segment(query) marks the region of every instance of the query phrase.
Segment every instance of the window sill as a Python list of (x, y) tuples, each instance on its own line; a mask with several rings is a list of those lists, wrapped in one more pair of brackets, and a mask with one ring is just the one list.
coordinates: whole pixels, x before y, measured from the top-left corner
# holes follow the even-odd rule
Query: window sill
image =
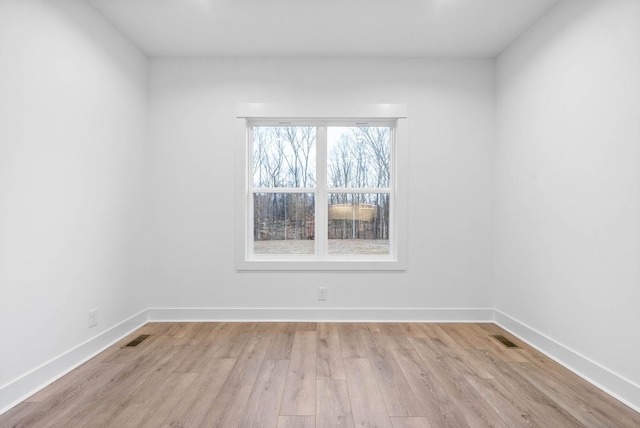
[(236, 265), (237, 271), (338, 271), (406, 271), (406, 264), (400, 261), (391, 259), (381, 259), (379, 260), (287, 260), (252, 260), (238, 261)]

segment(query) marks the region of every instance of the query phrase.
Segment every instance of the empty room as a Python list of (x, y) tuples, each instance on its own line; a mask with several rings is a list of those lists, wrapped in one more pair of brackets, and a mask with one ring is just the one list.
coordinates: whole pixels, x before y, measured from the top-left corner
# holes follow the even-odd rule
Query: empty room
[(640, 0), (0, 0), (0, 427), (392, 427), (640, 427)]

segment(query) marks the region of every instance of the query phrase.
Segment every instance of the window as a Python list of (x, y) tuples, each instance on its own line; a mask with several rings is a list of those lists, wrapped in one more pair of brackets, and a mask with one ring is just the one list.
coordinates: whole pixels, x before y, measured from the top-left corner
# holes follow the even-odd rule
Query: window
[(398, 206), (397, 177), (397, 118), (377, 118), (347, 119), (343, 118), (299, 119), (295, 117), (260, 118), (249, 117), (244, 120), (243, 181), (241, 211), (244, 224), (238, 228), (241, 236), (239, 258), (240, 269), (321, 270), (400, 269), (399, 259)]

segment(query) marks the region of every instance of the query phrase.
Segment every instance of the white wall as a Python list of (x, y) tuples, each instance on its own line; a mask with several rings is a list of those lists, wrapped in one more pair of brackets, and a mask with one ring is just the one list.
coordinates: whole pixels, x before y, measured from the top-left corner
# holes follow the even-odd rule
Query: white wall
[[(491, 206), (493, 120), (493, 60), (476, 60), (268, 59), (152, 59), (150, 63), (150, 129), (153, 146), (153, 268), (148, 306), (178, 308), (490, 308), (492, 211)], [(410, 130), (409, 148), (410, 210), (408, 220), (410, 233), (408, 271), (400, 273), (237, 273), (234, 266), (235, 185), (236, 104), (250, 102), (305, 103), (317, 100), (326, 103), (407, 103), (409, 112)], [(329, 286), (329, 301), (317, 302), (317, 286)]]
[[(145, 213), (146, 59), (85, 2), (68, 0), (2, 0), (0, 7), (0, 408), (27, 388), (28, 383), (16, 389), (3, 387), (53, 358), (70, 350), (145, 308), (144, 288), (141, 284), (144, 266), (142, 233)], [(88, 311), (99, 307), (99, 326), (88, 329)], [(9, 398), (2, 394), (10, 389)]]
[[(640, 408), (640, 343), (637, 339), (640, 321), (640, 146), (640, 3), (636, 0), (594, 1), (575, 0), (562, 2), (529, 32), (500, 56), (497, 62), (497, 96), (498, 144), (496, 152), (496, 219), (495, 258), (496, 282), (495, 305), (497, 309), (598, 365), (635, 384), (620, 384), (617, 392)], [(599, 380), (596, 371), (587, 374), (606, 387), (606, 376)]]
[[(42, 364), (105, 332), (145, 308), (244, 308), (241, 317), (279, 308), (431, 308), (494, 308), (637, 387), (609, 388), (633, 402), (640, 376), (637, 365), (640, 288), (640, 167), (640, 3), (634, 0), (564, 1), (498, 59), (496, 85), (493, 60), (257, 59), (155, 59), (150, 62), (148, 100), (146, 59), (88, 6), (74, 0), (0, 0), (0, 377), (0, 409), (7, 401), (3, 387)], [(237, 273), (234, 262), (235, 107), (240, 102), (308, 102), (314, 101), (342, 103), (406, 103), (410, 109), (409, 168), (410, 190), (408, 271), (392, 273)], [(100, 325), (87, 328), (87, 310), (100, 308)], [(329, 301), (316, 302), (318, 285), (329, 286)], [(21, 392), (13, 389), (9, 398), (18, 399)]]

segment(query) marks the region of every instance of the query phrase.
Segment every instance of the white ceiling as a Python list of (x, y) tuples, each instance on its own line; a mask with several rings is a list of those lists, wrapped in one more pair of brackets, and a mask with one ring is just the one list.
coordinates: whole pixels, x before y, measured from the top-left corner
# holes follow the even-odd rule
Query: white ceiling
[(559, 0), (87, 0), (149, 56), (365, 56), (388, 57), (415, 56), (459, 57), (495, 57)]

